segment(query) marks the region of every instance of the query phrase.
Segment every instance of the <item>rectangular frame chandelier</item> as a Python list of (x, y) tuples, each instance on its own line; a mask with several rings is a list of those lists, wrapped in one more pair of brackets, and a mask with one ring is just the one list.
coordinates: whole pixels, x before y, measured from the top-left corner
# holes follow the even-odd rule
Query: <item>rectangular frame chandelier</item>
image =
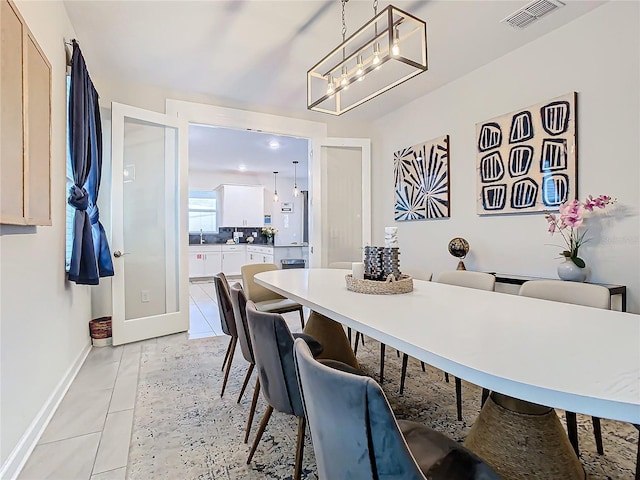
[(408, 13), (390, 4), (356, 32), (344, 41), (307, 72), (307, 109), (334, 115), (340, 115), (352, 109), (427, 70), (427, 56), (426, 23)]

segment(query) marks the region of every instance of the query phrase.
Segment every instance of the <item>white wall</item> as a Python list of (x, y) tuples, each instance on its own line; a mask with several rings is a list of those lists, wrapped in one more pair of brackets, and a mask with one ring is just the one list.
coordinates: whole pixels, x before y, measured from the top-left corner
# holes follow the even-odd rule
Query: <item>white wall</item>
[[(476, 209), (475, 123), (573, 91), (578, 91), (578, 187), (581, 200), (588, 194), (608, 194), (618, 198), (619, 203), (611, 215), (587, 220), (592, 241), (580, 250), (591, 271), (591, 281), (628, 285), (630, 311), (640, 313), (640, 135), (640, 77), (639, 2), (610, 2), (565, 26), (445, 86), (382, 118), (374, 124), (373, 167), (373, 223), (375, 244), (383, 244), (384, 226), (397, 224), (401, 251), (401, 264), (439, 272), (455, 268), (457, 261), (447, 253), (447, 244), (452, 237), (461, 236), (469, 240), (471, 252), (465, 262), (468, 269), (556, 278), (558, 248), (548, 244), (562, 244), (560, 238), (549, 238), (543, 215), (477, 216)], [(450, 134), (451, 219), (394, 223), (393, 152), (439, 136)], [(417, 81), (429, 81), (427, 71)]]
[(0, 449), (1, 477), (8, 479), (20, 456), (25, 454), (56, 399), (56, 394), (64, 394), (65, 382), (84, 356), (89, 346), (88, 323), (90, 319), (90, 287), (73, 285), (65, 281), (65, 204), (66, 126), (65, 53), (63, 39), (74, 38), (74, 33), (62, 2), (15, 1), (18, 7), (52, 66), (52, 155), (51, 162), (52, 226), (32, 228), (3, 227), (0, 237), (0, 349), (0, 420), (1, 426)]

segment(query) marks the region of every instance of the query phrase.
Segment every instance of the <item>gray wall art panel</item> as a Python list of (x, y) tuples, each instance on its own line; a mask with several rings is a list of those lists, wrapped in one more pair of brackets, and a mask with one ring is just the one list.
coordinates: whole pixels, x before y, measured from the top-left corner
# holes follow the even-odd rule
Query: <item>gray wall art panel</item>
[(445, 218), (450, 217), (449, 166), (449, 137), (447, 135), (395, 152), (394, 157), (395, 201), (395, 221), (406, 221)]
[[(476, 124), (478, 214), (493, 214), (548, 211), (557, 210), (560, 204), (577, 197), (576, 93), (572, 92), (563, 96)], [(396, 203), (396, 217), (398, 212)]]

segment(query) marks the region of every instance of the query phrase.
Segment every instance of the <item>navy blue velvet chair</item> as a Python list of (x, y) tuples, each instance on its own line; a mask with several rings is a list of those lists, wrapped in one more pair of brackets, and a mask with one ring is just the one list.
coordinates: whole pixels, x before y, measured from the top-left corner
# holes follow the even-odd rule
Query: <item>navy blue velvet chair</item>
[(294, 350), (295, 363), (305, 412), (308, 420), (320, 479), (335, 480), (347, 479), (400, 480), (499, 480), (499, 476), (477, 456), (447, 436), (415, 422), (397, 421), (381, 388), (373, 379), (330, 368), (314, 360), (306, 344), (296, 339)]

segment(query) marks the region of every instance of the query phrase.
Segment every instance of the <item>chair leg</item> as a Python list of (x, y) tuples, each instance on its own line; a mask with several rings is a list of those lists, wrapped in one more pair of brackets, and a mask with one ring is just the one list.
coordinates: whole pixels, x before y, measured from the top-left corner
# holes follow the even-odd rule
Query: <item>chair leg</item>
[(350, 346), (351, 345), (352, 339), (352, 332), (351, 327), (347, 327), (347, 335)]
[(242, 397), (244, 393), (251, 375), (255, 365), (254, 364), (250, 364), (246, 374), (245, 377), (240, 393), (237, 400), (237, 403), (240, 403)]
[(231, 349), (231, 345), (233, 342), (233, 337), (231, 337), (225, 355), (221, 369), (221, 371), (224, 371), (225, 367), (226, 364), (229, 357), (230, 349)]
[(300, 480), (301, 476), (302, 468), (302, 461), (303, 455), (305, 434), (306, 420), (304, 416), (298, 418), (298, 427), (297, 442), (295, 463), (294, 476), (294, 480)]
[(449, 375), (446, 371), (445, 373), (445, 382), (448, 383), (449, 383)]
[(423, 372), (426, 372), (424, 361), (423, 363), (421, 360), (420, 364), (421, 362), (421, 367)]
[(456, 376), (455, 381), (456, 395), (457, 417), (459, 421), (462, 421), (462, 390), (461, 379), (457, 377)]
[(402, 363), (402, 369), (400, 385), (400, 395), (402, 395), (404, 390), (404, 386), (406, 374), (408, 359), (408, 354), (404, 353), (406, 354), (403, 354)]
[(305, 325), (304, 314), (302, 306), (299, 310), (299, 312), (301, 323), (302, 329), (304, 329)]
[(490, 395), (490, 390), (483, 388), (482, 391), (481, 403), (481, 407), (483, 406)]
[(380, 354), (380, 378), (379, 383), (381, 384), (383, 383), (384, 375), (384, 362), (386, 345), (383, 343), (381, 343)]
[(363, 347), (365, 344), (364, 339), (364, 335), (361, 334), (361, 341)]
[(566, 419), (568, 435), (570, 442), (574, 449), (575, 453), (579, 456), (579, 450), (578, 439), (577, 426), (576, 413), (566, 411)]
[(604, 455), (601, 428), (600, 417), (592, 417), (593, 430), (597, 448), (598, 455)]
[(354, 356), (355, 354), (356, 356), (359, 343), (359, 339), (361, 335), (361, 333), (360, 332), (356, 332), (355, 338), (354, 349)]
[(397, 358), (400, 358), (400, 351), (398, 350), (396, 350), (397, 356)]
[(233, 337), (230, 345), (229, 360), (228, 360), (225, 372), (222, 389), (220, 395), (222, 397), (224, 393), (228, 379), (229, 374), (231, 367), (237, 341), (237, 337)]
[(253, 443), (246, 463), (250, 464), (251, 461), (256, 449), (259, 442), (263, 434), (271, 415), (273, 412), (273, 406), (268, 405), (260, 425), (255, 439)]
[(260, 389), (260, 381), (258, 376), (254, 389), (254, 392), (245, 431), (244, 443), (247, 443), (251, 428), (259, 395)]

